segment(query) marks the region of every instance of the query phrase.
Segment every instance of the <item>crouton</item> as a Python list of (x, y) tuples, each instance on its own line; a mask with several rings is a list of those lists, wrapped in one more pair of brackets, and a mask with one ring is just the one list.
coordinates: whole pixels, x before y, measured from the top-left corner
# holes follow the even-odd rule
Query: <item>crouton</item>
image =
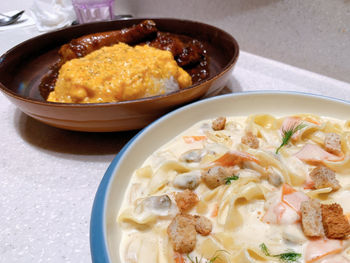
[(319, 201), (315, 199), (310, 199), (301, 203), (301, 216), (302, 228), (305, 235), (305, 236), (310, 237), (323, 237), (324, 235), (324, 230), (322, 220), (321, 205)]
[(225, 117), (219, 117), (214, 120), (213, 119), (212, 125), (212, 129), (216, 131), (225, 129), (226, 119)]
[(251, 148), (255, 149), (259, 148), (259, 142), (258, 138), (249, 131), (249, 132), (246, 133), (241, 139), (241, 143), (247, 145)]
[(325, 137), (324, 144), (325, 149), (330, 153), (337, 155), (339, 155), (342, 153), (341, 142), (341, 136), (335, 133), (327, 133)]
[(327, 205), (323, 204), (321, 205), (322, 217), (322, 221), (326, 237), (328, 238), (335, 239), (343, 239), (347, 237), (350, 233), (350, 226), (349, 222), (347, 218), (343, 213), (343, 209), (342, 208), (339, 204), (334, 203)]
[(323, 188), (330, 187), (335, 191), (339, 189), (341, 187), (338, 180), (337, 180), (335, 176), (335, 172), (327, 167), (320, 165), (313, 169), (310, 174), (311, 179), (313, 180), (315, 184), (315, 188), (318, 189)]
[(199, 199), (197, 195), (192, 191), (187, 189), (182, 192), (180, 192), (176, 193), (175, 198), (176, 203), (181, 213), (187, 211), (195, 206), (199, 201)]
[(198, 233), (204, 236), (206, 236), (210, 234), (212, 230), (212, 225), (211, 221), (207, 218), (203, 216), (195, 215), (194, 214), (195, 224), (195, 228), (197, 232)]
[(206, 171), (203, 171), (201, 177), (204, 183), (211, 189), (213, 189), (225, 183), (227, 177), (231, 176), (228, 170), (225, 168), (221, 166), (215, 166)]
[(194, 222), (193, 217), (189, 215), (177, 214), (173, 219), (167, 229), (168, 234), (171, 242), (173, 246), (174, 251), (181, 253), (189, 253), (193, 251), (196, 245), (196, 235), (197, 235)]

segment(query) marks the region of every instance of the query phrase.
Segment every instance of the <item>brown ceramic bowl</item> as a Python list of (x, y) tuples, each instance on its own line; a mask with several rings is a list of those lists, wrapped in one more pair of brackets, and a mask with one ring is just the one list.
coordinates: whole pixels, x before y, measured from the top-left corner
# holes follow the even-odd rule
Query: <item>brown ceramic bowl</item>
[(39, 93), (38, 86), (43, 75), (48, 72), (48, 67), (58, 59), (57, 51), (61, 45), (68, 42), (72, 39), (87, 34), (112, 30), (116, 30), (131, 26), (145, 20), (146, 18), (123, 20), (85, 24), (71, 27), (41, 35), (21, 43), (3, 55), (0, 59), (0, 90), (24, 113), (44, 123), (57, 127), (72, 130), (97, 132), (129, 130), (142, 128), (160, 116), (179, 106), (195, 100), (209, 94), (215, 94), (223, 88), (230, 76), (239, 54), (239, 47), (235, 39), (230, 35), (222, 30), (210, 25), (192, 21), (165, 18), (153, 19), (156, 23), (158, 30), (173, 33), (187, 35), (197, 39), (204, 43), (208, 50), (210, 65), (210, 77), (206, 80), (187, 88), (170, 94), (128, 101), (113, 103), (75, 104), (46, 102)]

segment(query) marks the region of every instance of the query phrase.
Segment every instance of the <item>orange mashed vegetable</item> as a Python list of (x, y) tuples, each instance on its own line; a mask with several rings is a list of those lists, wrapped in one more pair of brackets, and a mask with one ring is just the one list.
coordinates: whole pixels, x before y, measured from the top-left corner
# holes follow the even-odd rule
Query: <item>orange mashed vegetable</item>
[(47, 100), (52, 102), (75, 103), (91, 103), (114, 102), (129, 100), (164, 94), (184, 88), (188, 87), (193, 84), (190, 75), (177, 65), (171, 52), (157, 49), (146, 45), (132, 47), (123, 43), (119, 43), (109, 47), (104, 47), (89, 54), (84, 57), (68, 61), (61, 67), (54, 91), (51, 92)]

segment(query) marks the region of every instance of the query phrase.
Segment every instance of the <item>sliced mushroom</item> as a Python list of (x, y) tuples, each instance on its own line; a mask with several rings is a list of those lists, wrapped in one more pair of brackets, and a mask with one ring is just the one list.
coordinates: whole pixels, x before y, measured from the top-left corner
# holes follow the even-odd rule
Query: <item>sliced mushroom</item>
[(198, 171), (192, 171), (190, 172), (177, 175), (173, 181), (173, 185), (178, 188), (183, 189), (188, 189), (192, 190), (196, 188), (199, 184), (200, 176), (200, 171), (196, 170)]
[(163, 195), (159, 196), (151, 196), (146, 198), (142, 200), (136, 208), (136, 211), (140, 213), (147, 211), (151, 212), (154, 214), (161, 216), (166, 216), (170, 214), (172, 209), (172, 202), (168, 195)]
[(205, 154), (203, 149), (192, 149), (194, 150), (190, 150), (182, 154), (179, 159), (184, 162), (190, 163), (195, 162), (199, 162), (203, 159), (202, 158), (204, 155)]
[(283, 183), (281, 175), (276, 172), (272, 172), (267, 175), (267, 179), (270, 184), (276, 187), (278, 187)]

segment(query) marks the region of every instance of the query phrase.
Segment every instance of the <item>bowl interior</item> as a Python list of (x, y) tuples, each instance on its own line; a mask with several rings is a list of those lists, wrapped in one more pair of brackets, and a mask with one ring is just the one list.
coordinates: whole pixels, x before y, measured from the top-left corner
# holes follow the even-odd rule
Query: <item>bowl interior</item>
[[(92, 257), (94, 262), (121, 262), (119, 256), (119, 244), (121, 233), (116, 221), (117, 216), (125, 190), (127, 187), (130, 177), (135, 169), (139, 168), (148, 156), (168, 141), (200, 120), (222, 116), (246, 116), (250, 114), (257, 114), (261, 113), (270, 114), (277, 116), (282, 116), (300, 113), (311, 113), (341, 119), (348, 119), (348, 113), (350, 109), (349, 103), (318, 96), (295, 93), (290, 93), (254, 92), (250, 93), (232, 94), (213, 98), (194, 103), (179, 109), (163, 117), (142, 131), (132, 142), (128, 144), (112, 163), (105, 175), (97, 193), (92, 213), (91, 226), (91, 247)], [(104, 253), (106, 257), (103, 258)]]
[[(91, 33), (122, 29), (122, 28), (129, 27), (144, 20), (144, 18), (133, 19), (86, 24), (74, 26), (57, 31), (44, 34), (24, 42), (6, 53), (0, 59), (0, 87), (16, 96), (32, 99), (38, 101), (44, 101), (39, 92), (38, 87), (42, 77), (48, 72), (48, 68), (57, 61), (58, 57), (57, 52), (61, 45), (68, 42), (72, 39)], [(202, 41), (208, 50), (210, 65), (210, 79), (235, 62), (238, 56), (238, 46), (235, 40), (230, 35), (223, 31), (212, 26), (201, 23), (190, 21), (173, 19), (159, 18), (157, 19), (152, 19), (156, 22), (158, 30), (179, 34), (187, 35)]]

